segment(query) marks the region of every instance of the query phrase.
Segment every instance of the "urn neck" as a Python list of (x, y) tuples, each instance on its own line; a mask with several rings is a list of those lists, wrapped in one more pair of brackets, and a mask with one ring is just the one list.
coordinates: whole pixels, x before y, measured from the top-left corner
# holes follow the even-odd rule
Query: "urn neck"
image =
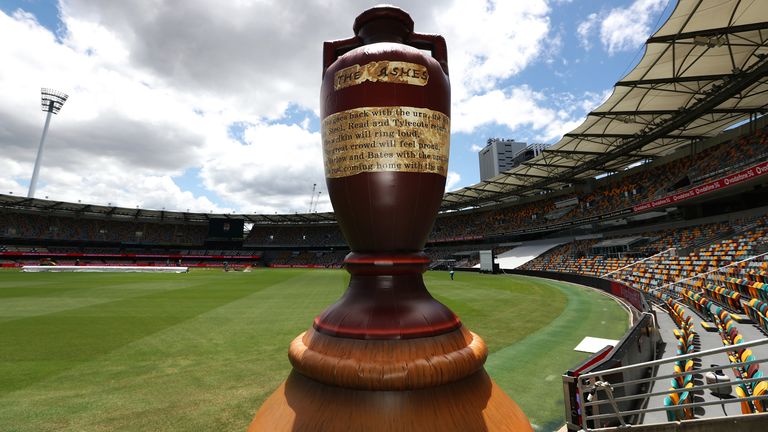
[(351, 274), (349, 288), (342, 298), (315, 319), (314, 329), (329, 336), (357, 339), (404, 339), (434, 336), (450, 332), (460, 327), (462, 323), (456, 315), (430, 295), (423, 282), (422, 275), (430, 260), (424, 253), (382, 254), (362, 254), (351, 252), (345, 260), (346, 268)]
[(400, 21), (389, 19), (379, 19), (370, 22), (363, 26), (357, 34), (362, 40), (365, 45), (382, 42), (403, 43), (410, 32), (406, 28)]
[(414, 27), (414, 23), (409, 14), (401, 9), (393, 6), (378, 6), (365, 11), (357, 17), (353, 26), (353, 30), (357, 37), (361, 39), (364, 44), (369, 44), (381, 42), (385, 42), (404, 43), (413, 31)]

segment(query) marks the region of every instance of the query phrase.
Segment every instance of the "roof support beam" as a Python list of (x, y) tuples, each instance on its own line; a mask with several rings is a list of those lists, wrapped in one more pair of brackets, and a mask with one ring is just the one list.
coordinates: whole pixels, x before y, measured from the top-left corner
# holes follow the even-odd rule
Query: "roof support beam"
[(484, 183), (496, 184), (497, 185), (505, 186), (507, 187), (511, 185), (510, 183), (507, 183), (495, 181), (489, 180), (485, 180)]
[(572, 165), (563, 165), (547, 163), (524, 162), (523, 162), (523, 165), (530, 166), (538, 167), (559, 168), (569, 169), (573, 167)]
[(530, 174), (525, 174), (515, 173), (509, 175), (516, 176), (532, 178), (546, 179), (550, 179), (552, 177), (546, 176), (536, 175)]
[[(569, 155), (599, 156), (602, 156), (606, 154), (605, 152), (588, 151), (572, 150), (568, 150), (546, 149), (545, 152), (560, 154)], [(649, 158), (655, 157), (654, 155), (634, 153), (626, 156), (634, 157)]]
[(712, 75), (707, 75), (683, 77), (675, 77), (652, 79), (631, 80), (625, 81), (620, 81), (615, 84), (617, 86), (638, 86), (643, 85), (666, 84), (683, 83), (705, 81), (714, 81), (721, 80), (728, 76), (732, 76), (732, 74), (716, 74)]
[(460, 190), (457, 190), (444, 195), (444, 199), (449, 196), (456, 196), (474, 198), (479, 198), (476, 196), (472, 196), (468, 195)]
[(589, 151), (571, 150), (544, 149), (544, 152), (549, 153), (565, 154), (572, 155), (588, 155), (597, 156), (605, 154), (604, 152)]
[(486, 189), (479, 188), (470, 186), (467, 186), (462, 189), (470, 190), (483, 193), (487, 193), (489, 192), (493, 193), (496, 191), (490, 191)]
[(474, 199), (479, 200), (487, 200), (495, 202), (501, 202), (497, 197), (505, 191), (501, 190), (497, 191), (492, 191), (481, 189), (470, 187), (466, 187), (463, 189), (469, 189), (476, 192), (480, 192), (481, 194), (474, 197)]
[[(619, 157), (638, 157), (636, 151), (655, 141), (669, 136), (669, 134), (684, 127), (703, 115), (715, 111), (716, 107), (765, 77), (768, 73), (768, 58), (763, 58), (747, 70), (735, 75), (715, 92), (704, 94), (688, 109), (677, 111), (655, 128), (643, 134), (633, 135), (620, 148), (613, 151), (600, 154), (591, 160), (577, 166), (561, 175), (545, 178), (540, 181), (530, 185), (523, 186), (512, 192), (519, 195), (531, 190), (541, 189), (556, 183), (572, 183), (574, 177), (607, 164)], [(671, 137), (679, 139), (688, 138), (695, 139), (701, 137), (688, 137), (680, 135)], [(768, 28), (768, 23), (762, 23), (760, 28)], [(565, 152), (560, 150), (544, 150), (548, 152)], [(717, 33), (711, 30), (703, 34)]]
[[(547, 180), (553, 178), (549, 176), (542, 176), (534, 174), (527, 174), (513, 173), (515, 174), (510, 174), (511, 176), (526, 177), (530, 178), (547, 179)], [(576, 181), (577, 180), (571, 180), (564, 182), (565, 183), (572, 183)], [(527, 187), (530, 186), (534, 186), (532, 185), (515, 185), (519, 187), (523, 186)]]
[(646, 43), (665, 43), (674, 42), (679, 43), (684, 40), (693, 38), (697, 36), (713, 36), (731, 34), (768, 29), (768, 23), (760, 22), (761, 23), (748, 24), (696, 31), (673, 34), (649, 38)]
[(665, 137), (670, 133), (684, 127), (732, 97), (760, 80), (768, 74), (768, 58), (764, 58), (759, 62), (755, 63), (750, 69), (739, 74), (725, 84), (718, 92), (704, 95), (690, 108), (668, 119), (653, 130), (638, 136), (626, 143), (619, 149), (595, 158), (587, 163), (583, 164), (556, 178), (550, 178), (529, 187), (538, 188), (562, 181), (608, 163), (617, 157), (629, 155), (650, 143)]
[[(588, 114), (601, 117), (632, 116), (659, 115), (671, 115), (680, 113), (682, 110), (639, 110), (635, 111), (594, 111)], [(708, 111), (708, 113), (717, 114), (748, 113), (762, 113), (766, 112), (766, 108), (748, 108), (734, 107), (736, 108), (716, 109)]]
[[(595, 133), (568, 133), (563, 136), (577, 138), (599, 138), (603, 137), (608, 138), (637, 138), (641, 133), (633, 134), (617, 134)], [(658, 139), (700, 139), (701, 137), (697, 135), (663, 135), (655, 137)]]

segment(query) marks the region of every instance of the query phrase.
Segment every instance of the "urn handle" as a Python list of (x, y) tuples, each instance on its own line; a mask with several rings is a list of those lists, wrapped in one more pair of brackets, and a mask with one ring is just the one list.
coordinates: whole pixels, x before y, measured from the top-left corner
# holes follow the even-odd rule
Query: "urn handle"
[[(410, 33), (404, 43), (415, 48), (430, 51), (433, 57), (440, 65), (446, 75), (448, 75), (447, 49), (445, 40), (442, 36), (438, 35), (414, 33)], [(356, 36), (351, 38), (324, 42), (323, 51), (323, 71), (322, 76), (324, 77), (326, 71), (339, 57), (348, 52), (365, 44), (361, 37)]]
[(411, 33), (405, 43), (416, 48), (430, 51), (433, 57), (440, 65), (446, 75), (448, 74), (447, 46), (444, 38), (439, 35), (429, 34)]
[(363, 40), (356, 36), (351, 38), (324, 42), (323, 49), (323, 66), (322, 77), (324, 77), (327, 69), (343, 54), (363, 45)]

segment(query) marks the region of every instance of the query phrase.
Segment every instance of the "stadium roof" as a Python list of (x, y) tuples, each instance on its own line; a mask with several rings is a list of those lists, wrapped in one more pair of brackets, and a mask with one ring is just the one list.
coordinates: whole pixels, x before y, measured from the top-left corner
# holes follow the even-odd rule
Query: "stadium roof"
[[(634, 164), (671, 153), (683, 146), (718, 134), (730, 126), (766, 113), (768, 103), (768, 0), (679, 0), (669, 19), (647, 41), (644, 55), (634, 69), (618, 82), (608, 100), (589, 114), (583, 123), (537, 157), (513, 169), (488, 180), (443, 195), (442, 211), (502, 203), (575, 184), (602, 174), (621, 171)], [(281, 214), (269, 215), (178, 212), (52, 201), (0, 194), (0, 208), (78, 216), (148, 219), (175, 222), (205, 222), (212, 218), (231, 218), (259, 224), (334, 223), (334, 213)]]
[(669, 18), (647, 41), (644, 55), (634, 69), (618, 82), (608, 100), (589, 114), (583, 123), (537, 157), (495, 177), (472, 186), (444, 194), (442, 210), (494, 204), (520, 196), (533, 195), (575, 184), (602, 174), (621, 171), (634, 164), (668, 154), (683, 146), (718, 134), (730, 126), (765, 113), (768, 96), (768, 1), (714, 0), (680, 0)]
[(309, 223), (336, 222), (334, 213), (321, 213), (266, 215), (219, 213), (199, 213), (141, 209), (55, 201), (0, 194), (0, 212), (4, 209), (59, 215), (107, 218), (113, 218), (117, 220), (138, 219), (173, 222), (206, 222), (211, 219), (223, 218), (234, 219), (240, 219), (257, 224), (296, 224)]

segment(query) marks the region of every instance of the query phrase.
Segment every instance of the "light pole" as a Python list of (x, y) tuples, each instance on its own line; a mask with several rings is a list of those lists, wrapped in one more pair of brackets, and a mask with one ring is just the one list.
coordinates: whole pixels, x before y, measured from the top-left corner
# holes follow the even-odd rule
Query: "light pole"
[(34, 198), (40, 167), (42, 161), (44, 145), (45, 140), (48, 130), (52, 114), (57, 114), (67, 99), (69, 95), (51, 89), (41, 88), (41, 98), (42, 110), (47, 113), (45, 124), (41, 138), (28, 193), (28, 198)]

